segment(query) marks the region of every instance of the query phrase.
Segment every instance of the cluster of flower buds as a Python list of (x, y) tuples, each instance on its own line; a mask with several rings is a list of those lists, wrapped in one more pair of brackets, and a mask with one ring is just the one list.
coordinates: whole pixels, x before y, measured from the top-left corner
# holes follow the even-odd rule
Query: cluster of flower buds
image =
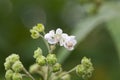
[(50, 33), (47, 33), (44, 37), (48, 42), (50, 44), (55, 44), (59, 43), (60, 46), (64, 46), (65, 48), (69, 50), (73, 50), (75, 45), (76, 45), (77, 41), (76, 42), (75, 36), (69, 36), (68, 34), (64, 33), (63, 33), (62, 29), (58, 28), (56, 31), (52, 30), (48, 32)]
[(82, 61), (81, 59), (81, 64), (79, 64), (76, 68), (76, 73), (84, 79), (87, 79), (91, 77), (94, 70), (93, 66), (90, 59), (89, 59), (85, 57), (83, 57)]
[[(61, 64), (57, 62), (57, 59), (55, 54), (53, 54), (49, 53), (46, 57), (44, 56), (43, 56), (41, 48), (38, 47), (34, 52), (34, 58), (36, 59), (36, 63), (30, 66), (29, 71), (30, 73), (35, 74), (33, 73), (38, 73), (42, 76), (43, 76), (43, 79), (45, 77), (44, 74), (45, 76), (49, 70), (51, 72), (48, 72), (52, 74), (48, 76), (50, 76), (51, 79), (52, 77), (52, 80), (59, 80), (57, 79), (64, 80), (70, 80), (70, 75), (67, 73), (62, 71), (62, 69)], [(46, 71), (47, 69), (48, 71)]]
[(42, 51), (41, 48), (36, 48), (38, 49), (34, 51), (34, 58), (36, 59), (36, 63), (37, 63), (42, 66), (43, 65), (47, 64), (46, 63), (46, 58), (42, 55)]
[[(42, 55), (42, 51), (41, 48), (37, 48), (34, 52), (34, 57), (36, 60), (37, 65), (36, 65), (37, 67), (38, 65), (41, 66), (51, 65), (52, 67), (52, 71), (55, 72), (60, 70), (61, 68), (61, 66), (58, 62), (57, 64), (57, 59), (55, 54), (53, 54), (49, 53), (46, 57)], [(31, 71), (32, 71), (32, 70), (31, 69)]]
[(22, 80), (22, 75), (19, 73), (23, 70), (23, 66), (19, 59), (19, 55), (15, 54), (13, 54), (11, 55), (6, 58), (6, 62), (4, 64), (6, 72), (5, 76), (6, 80)]
[(30, 28), (31, 36), (33, 39), (36, 39), (40, 37), (40, 32), (43, 32), (44, 30), (44, 25), (42, 24), (38, 24), (35, 26), (31, 29)]

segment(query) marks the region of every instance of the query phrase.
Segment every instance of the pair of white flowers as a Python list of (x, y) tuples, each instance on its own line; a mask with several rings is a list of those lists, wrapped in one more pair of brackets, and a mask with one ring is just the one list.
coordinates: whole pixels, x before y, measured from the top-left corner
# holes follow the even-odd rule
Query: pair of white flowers
[(58, 28), (55, 32), (54, 30), (49, 31), (49, 33), (45, 34), (44, 38), (48, 41), (48, 43), (53, 45), (59, 43), (60, 46), (64, 46), (65, 48), (69, 50), (73, 50), (75, 45), (76, 45), (77, 41), (76, 42), (75, 36), (69, 36), (68, 34), (64, 33), (63, 33), (62, 29)]

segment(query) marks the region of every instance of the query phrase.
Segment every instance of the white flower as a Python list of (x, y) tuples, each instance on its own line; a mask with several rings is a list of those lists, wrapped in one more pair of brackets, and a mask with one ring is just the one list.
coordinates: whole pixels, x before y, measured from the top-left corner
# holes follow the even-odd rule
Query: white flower
[(55, 38), (55, 32), (56, 31), (53, 30), (49, 31), (49, 33), (47, 33), (44, 37), (48, 42), (48, 43), (52, 44), (56, 44), (57, 42), (57, 40)]
[(61, 37), (61, 36), (63, 32), (59, 27), (56, 31), (55, 38), (57, 41), (58, 43), (60, 41)]
[(66, 33), (64, 33), (61, 35), (61, 39), (59, 40), (60, 46), (64, 46), (64, 44), (68, 36)]
[(49, 42), (47, 43), (54, 44), (58, 43), (61, 37), (62, 31), (59, 27), (56, 31), (56, 32), (53, 30), (49, 31), (49, 33), (48, 33), (43, 37)]
[(50, 33), (45, 34), (44, 38), (48, 41), (49, 44), (55, 44), (59, 43), (61, 45), (59, 46), (64, 46), (65, 48), (69, 50), (73, 50), (75, 45), (76, 45), (77, 41), (76, 42), (75, 36), (68, 36), (68, 34), (64, 33), (63, 32), (59, 27), (56, 31), (52, 30), (48, 32)]
[(64, 47), (69, 50), (73, 50), (75, 45), (76, 45), (77, 41), (75, 40), (75, 36), (70, 36), (66, 37), (66, 39), (64, 43)]
[(62, 29), (58, 28), (56, 31), (56, 34), (60, 34), (60, 36), (63, 32)]

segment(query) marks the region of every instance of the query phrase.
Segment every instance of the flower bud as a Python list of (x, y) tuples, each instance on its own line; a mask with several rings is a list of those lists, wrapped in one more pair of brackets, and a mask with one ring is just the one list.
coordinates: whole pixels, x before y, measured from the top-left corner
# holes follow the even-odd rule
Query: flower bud
[(8, 71), (7, 69), (5, 76), (6, 80), (12, 80), (13, 71), (9, 69)]
[(34, 51), (34, 58), (36, 58), (40, 56), (41, 54), (42, 56), (42, 52), (41, 48), (38, 47), (37, 50)]
[(38, 26), (34, 26), (33, 29), (39, 32), (43, 32), (44, 30), (44, 25), (39, 23), (39, 24), (36, 25)]
[(5, 68), (5, 70), (7, 70), (11, 68), (11, 64), (10, 61), (6, 61), (4, 64)]
[(85, 70), (84, 66), (80, 64), (81, 65), (77, 65), (76, 69), (76, 73), (79, 75), (83, 75)]
[(41, 67), (37, 64), (34, 64), (30, 66), (29, 71), (30, 73), (34, 73), (38, 71), (40, 68)]
[(91, 60), (86, 57), (83, 57), (81, 61), (81, 65), (82, 64), (87, 67), (92, 66)]
[(92, 65), (91, 60), (85, 57), (83, 57), (82, 61), (81, 59), (81, 64), (79, 65), (77, 65), (76, 69), (76, 73), (84, 79), (87, 79), (91, 77), (94, 70), (93, 66)]
[(10, 61), (10, 63), (14, 63), (14, 62), (19, 60), (20, 56), (19, 58), (19, 55), (15, 54), (12, 54), (6, 58), (6, 61)]
[(13, 54), (11, 55), (6, 58), (6, 62), (4, 63), (5, 69), (6, 70), (10, 69), (14, 62), (15, 62), (19, 60), (19, 55), (15, 54)]
[(46, 64), (46, 58), (43, 56), (39, 56), (36, 60), (37, 63), (42, 66)]
[(57, 63), (54, 65), (53, 66), (53, 72), (61, 71), (60, 70), (61, 68), (61, 64)]
[(31, 34), (31, 37), (34, 39), (36, 39), (40, 37), (40, 36), (39, 32), (33, 29), (30, 30)]
[(13, 80), (22, 80), (22, 75), (19, 73), (14, 73), (12, 79)]
[(20, 61), (16, 61), (12, 66), (12, 68), (15, 72), (19, 72), (23, 70), (23, 66), (21, 62)]
[(46, 59), (48, 63), (49, 64), (50, 64), (54, 65), (57, 61), (56, 55), (54, 54), (48, 54), (46, 58)]

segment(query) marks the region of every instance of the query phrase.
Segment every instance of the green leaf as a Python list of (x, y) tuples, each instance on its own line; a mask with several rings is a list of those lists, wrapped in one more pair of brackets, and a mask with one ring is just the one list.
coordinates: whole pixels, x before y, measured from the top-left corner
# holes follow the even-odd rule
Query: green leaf
[[(97, 27), (98, 27), (98, 25), (104, 22), (107, 22), (111, 20), (112, 19), (113, 19), (119, 15), (118, 13), (119, 13), (117, 10), (118, 7), (115, 7), (120, 4), (119, 2), (119, 4), (115, 3), (114, 4), (108, 3), (104, 3), (100, 10), (98, 14), (87, 18), (81, 22), (76, 25), (75, 26), (75, 27), (72, 34), (76, 36), (78, 43), (76, 44), (78, 44), (86, 38), (89, 33)], [(58, 61), (62, 63), (62, 61), (63, 63), (65, 59), (69, 56), (71, 52), (67, 51), (67, 50), (63, 48), (58, 51), (58, 55), (56, 55), (60, 57), (58, 57)]]
[(120, 58), (120, 17), (119, 17), (115, 19), (114, 19), (107, 23), (108, 27), (107, 27), (110, 32), (111, 35), (113, 40), (114, 40), (115, 46), (118, 52), (119, 60)]

